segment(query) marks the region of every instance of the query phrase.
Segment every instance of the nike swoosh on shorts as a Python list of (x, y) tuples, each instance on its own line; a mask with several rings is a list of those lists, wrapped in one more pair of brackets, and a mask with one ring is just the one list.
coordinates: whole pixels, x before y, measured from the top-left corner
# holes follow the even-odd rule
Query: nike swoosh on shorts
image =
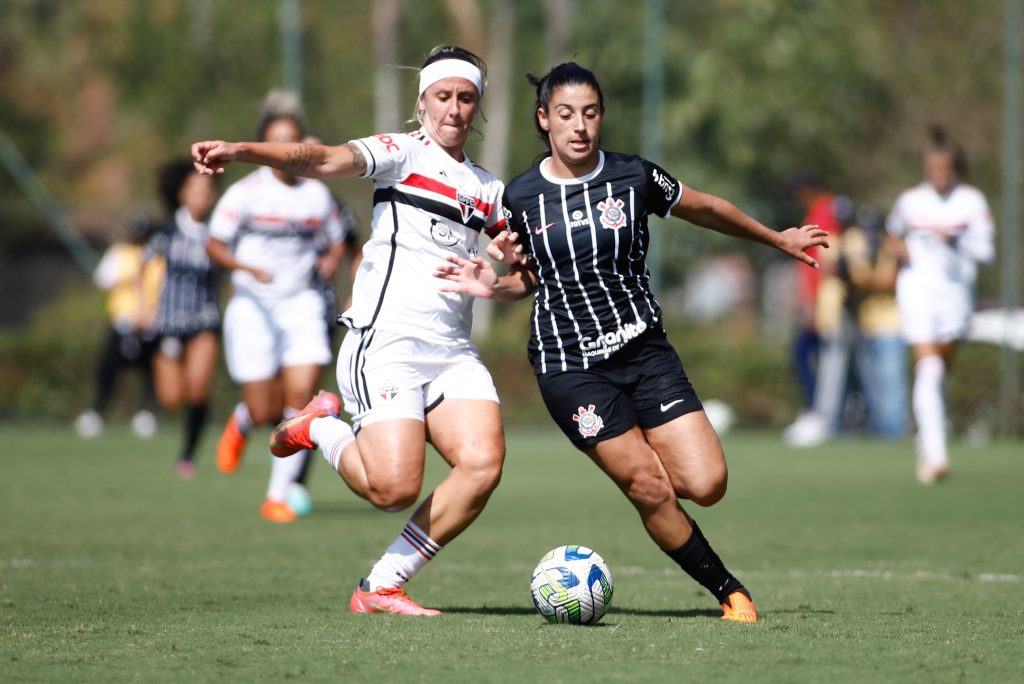
[(684, 399), (679, 399), (666, 404), (664, 403), (660, 404), (660, 408), (661, 412), (666, 412), (670, 408), (675, 405), (686, 400)]

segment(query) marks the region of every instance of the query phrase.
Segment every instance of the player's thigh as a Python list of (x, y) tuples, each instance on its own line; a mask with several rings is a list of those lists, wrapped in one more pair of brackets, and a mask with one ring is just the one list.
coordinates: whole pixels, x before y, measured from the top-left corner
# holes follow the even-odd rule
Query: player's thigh
[(392, 499), (391, 503), (398, 503), (410, 497), (415, 498), (421, 489), (423, 480), (426, 443), (424, 423), (416, 419), (400, 418), (376, 422), (362, 427), (356, 437), (372, 498), (383, 497)]
[(600, 441), (584, 449), (590, 458), (619, 488), (638, 508), (657, 508), (675, 501), (676, 496), (668, 475), (656, 453), (648, 443), (641, 429), (635, 425), (623, 433)]
[(701, 505), (710, 505), (721, 499), (727, 486), (728, 471), (725, 456), (718, 436), (702, 409), (684, 414), (664, 424), (643, 430), (645, 438), (663, 465), (678, 496), (691, 500)]
[(499, 404), (494, 400), (476, 399), (446, 398), (426, 413), (426, 425), (428, 438), (441, 455), (453, 468), (460, 467), (479, 476), (485, 488), (494, 487), (500, 475), (505, 453), (505, 445), (502, 416)]
[(175, 352), (175, 341), (178, 347), (181, 347), (179, 338), (164, 338), (161, 344), (161, 348), (153, 357), (153, 370), (156, 396), (162, 407), (169, 409), (175, 409), (182, 403), (184, 396), (184, 388), (181, 351)]
[(188, 340), (185, 346), (185, 358), (186, 398), (195, 404), (204, 401), (209, 395), (209, 389), (216, 366), (217, 357), (219, 350), (219, 341), (216, 332), (207, 330), (198, 333)]

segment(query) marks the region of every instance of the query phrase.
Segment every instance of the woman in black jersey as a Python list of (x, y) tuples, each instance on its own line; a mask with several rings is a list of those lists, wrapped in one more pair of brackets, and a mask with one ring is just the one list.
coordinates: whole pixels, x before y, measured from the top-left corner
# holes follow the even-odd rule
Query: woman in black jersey
[(679, 506), (679, 498), (707, 507), (724, 497), (728, 471), (721, 444), (664, 330), (661, 309), (652, 294), (645, 260), (649, 244), (647, 215), (676, 216), (701, 226), (773, 246), (815, 268), (818, 264), (803, 251), (814, 245), (827, 245), (825, 232), (814, 225), (774, 232), (724, 200), (684, 186), (665, 170), (640, 157), (602, 151), (599, 144), (605, 104), (599, 82), (591, 72), (570, 61), (554, 68), (542, 78), (529, 77), (537, 89), (536, 125), (551, 154), (506, 186), (505, 209), (511, 232), (493, 241), (488, 253), (510, 266), (509, 274), (499, 277), (487, 260), (452, 258), (435, 273), (453, 290), (502, 300), (515, 300), (535, 292), (529, 353), (548, 412), (570, 440), (610, 476), (636, 508), (649, 535), (659, 547), (721, 602), (724, 620), (753, 623), (758, 617), (749, 593), (725, 567), (693, 520)]
[(167, 211), (164, 227), (150, 242), (149, 249), (166, 257), (167, 269), (157, 320), (160, 342), (153, 364), (157, 398), (166, 409), (185, 408), (183, 441), (177, 464), (178, 474), (185, 478), (193, 477), (195, 471), (194, 452), (207, 418), (209, 391), (217, 360), (221, 319), (218, 304), (218, 270), (211, 262), (206, 252), (207, 222), (217, 197), (217, 179), (199, 174), (187, 158), (166, 163), (160, 170), (158, 180), (160, 194)]

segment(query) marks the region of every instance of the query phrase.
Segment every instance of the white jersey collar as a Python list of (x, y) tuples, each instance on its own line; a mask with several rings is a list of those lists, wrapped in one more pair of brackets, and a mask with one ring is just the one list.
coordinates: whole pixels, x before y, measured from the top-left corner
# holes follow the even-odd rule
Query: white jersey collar
[(582, 177), (570, 178), (562, 178), (554, 176), (548, 172), (548, 167), (551, 157), (547, 157), (542, 160), (539, 165), (539, 170), (542, 176), (548, 181), (555, 184), (564, 185), (571, 185), (578, 184), (590, 181), (602, 172), (605, 159), (604, 151), (599, 149), (599, 162), (594, 170)]

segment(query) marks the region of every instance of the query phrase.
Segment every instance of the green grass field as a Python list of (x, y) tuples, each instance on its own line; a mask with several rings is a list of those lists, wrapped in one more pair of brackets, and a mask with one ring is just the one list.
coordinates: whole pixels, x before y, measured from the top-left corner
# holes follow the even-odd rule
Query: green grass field
[[(65, 426), (4, 427), (0, 514), (0, 681), (54, 682), (174, 681), (517, 682), (1024, 682), (1024, 496), (1024, 451), (1019, 444), (954, 447), (954, 474), (939, 486), (924, 489), (913, 480), (910, 444), (842, 440), (815, 450), (793, 451), (771, 434), (736, 435), (725, 439), (731, 467), (730, 493), (719, 506), (692, 511), (727, 564), (749, 587), (764, 618), (757, 625), (723, 624), (717, 604), (648, 541), (633, 511), (609, 482), (546, 424), (532, 431), (511, 431), (504, 479), (484, 515), (409, 585), (414, 598), (447, 614), (434, 620), (347, 614), (350, 589), (399, 531), (407, 515), (380, 513), (356, 498), (318, 460), (311, 483), (315, 512), (291, 526), (267, 524), (258, 515), (270, 459), (254, 447), (239, 474), (224, 478), (206, 453), (196, 480), (179, 481), (172, 466), (178, 428), (169, 425), (153, 442), (142, 442), (116, 427), (96, 441), (81, 442)], [(596, 628), (549, 625), (534, 612), (529, 595), (530, 570), (544, 551), (567, 542), (593, 546), (607, 559), (616, 579), (612, 610)], [(430, 484), (444, 475), (437, 455), (431, 457)]]

